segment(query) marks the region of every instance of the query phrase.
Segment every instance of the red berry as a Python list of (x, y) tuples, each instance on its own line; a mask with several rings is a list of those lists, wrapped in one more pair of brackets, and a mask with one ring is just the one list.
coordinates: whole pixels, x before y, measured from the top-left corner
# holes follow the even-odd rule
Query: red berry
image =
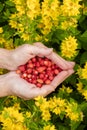
[(40, 63), (38, 62), (36, 62), (35, 66), (38, 67), (40, 67)]
[(32, 83), (35, 84), (38, 82), (36, 80), (32, 80)]
[(36, 85), (37, 87), (41, 88), (43, 84), (50, 84), (51, 82), (60, 71), (62, 71), (62, 69), (57, 66), (57, 65), (47, 58), (45, 57), (39, 57), (37, 56), (35, 57), (30, 60), (24, 65), (19, 66), (17, 70), (16, 71), (17, 74), (20, 74), (20, 77), (24, 79), (30, 83), (32, 83)]
[(44, 78), (44, 74), (42, 73), (38, 76), (42, 79)]
[(50, 67), (48, 67), (47, 70), (50, 71), (53, 69)]
[(29, 77), (28, 82), (32, 83), (32, 79), (30, 78)]
[(17, 68), (22, 72), (25, 71), (25, 65), (22, 65)]
[(38, 67), (37, 69), (39, 73), (40, 71), (40, 73), (44, 71), (46, 68), (44, 65), (43, 67)]
[(45, 81), (45, 82), (47, 85), (51, 83), (52, 82), (48, 79), (46, 80)]
[(58, 69), (55, 69), (54, 72), (56, 75), (60, 72), (59, 71)]
[(42, 84), (38, 83), (35, 85), (40, 88), (42, 87)]
[(50, 61), (45, 60), (44, 63), (45, 66), (48, 66), (49, 62)]
[(50, 68), (52, 64), (51, 61), (48, 61), (48, 65)]
[(25, 71), (29, 74), (32, 73), (32, 69), (30, 68), (29, 68)]
[(30, 60), (27, 62), (28, 64), (32, 63), (32, 60)]
[(32, 62), (36, 62), (38, 60), (35, 58), (36, 57), (32, 58)]
[(32, 75), (32, 77), (31, 75), (32, 79), (36, 79), (36, 75)]
[(21, 74), (21, 71), (20, 70), (16, 70), (16, 72), (17, 74)]
[(49, 76), (49, 79), (52, 81), (54, 77), (53, 76)]
[(23, 78), (27, 77), (27, 75), (28, 74), (24, 73), (22, 74)]
[(27, 77), (30, 78), (33, 76), (30, 74), (28, 74)]
[(41, 84), (43, 84), (43, 80), (41, 79), (37, 79), (37, 82)]
[(37, 70), (33, 70), (33, 74), (38, 75), (38, 71)]
[(29, 68), (33, 68), (34, 66), (34, 64), (32, 63), (28, 63), (27, 66)]

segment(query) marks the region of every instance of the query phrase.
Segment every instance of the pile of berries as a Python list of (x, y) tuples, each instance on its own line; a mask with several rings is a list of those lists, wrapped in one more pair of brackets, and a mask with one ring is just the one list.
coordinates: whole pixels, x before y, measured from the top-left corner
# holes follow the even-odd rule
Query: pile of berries
[(20, 77), (24, 79), (28, 82), (36, 85), (36, 86), (40, 88), (43, 86), (41, 85), (46, 85), (50, 84), (52, 80), (53, 80), (56, 75), (58, 75), (59, 72), (62, 71), (57, 65), (47, 58), (45, 57), (39, 57), (37, 56), (31, 59), (24, 65), (19, 66), (17, 70), (16, 71), (17, 74), (20, 74)]

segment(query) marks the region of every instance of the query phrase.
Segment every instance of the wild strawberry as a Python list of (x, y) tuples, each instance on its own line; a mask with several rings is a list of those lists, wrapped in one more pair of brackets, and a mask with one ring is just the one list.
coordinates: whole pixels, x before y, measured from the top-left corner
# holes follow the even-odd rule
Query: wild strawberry
[(58, 69), (55, 69), (54, 72), (56, 75), (60, 72), (59, 71)]
[(54, 79), (56, 75), (62, 71), (62, 69), (60, 68), (50, 60), (48, 58), (44, 57), (39, 57), (37, 56), (35, 57), (30, 60), (24, 65), (19, 66), (17, 70), (16, 71), (17, 74), (20, 74), (20, 77), (24, 79), (30, 83), (34, 84), (38, 87), (41, 88), (43, 84), (44, 86), (46, 83), (46, 85), (50, 84), (53, 79)]
[(32, 63), (28, 63), (27, 66), (27, 68), (33, 68), (34, 66), (34, 64)]
[(44, 63), (45, 66), (48, 66), (49, 62), (48, 60), (45, 60)]
[(41, 84), (43, 84), (43, 80), (41, 79), (37, 79), (37, 82)]
[(51, 83), (51, 82), (48, 78), (46, 81), (45, 79), (45, 84), (47, 84), (47, 85)]
[(39, 73), (40, 71), (40, 73), (44, 71), (46, 68), (44, 65), (43, 67), (38, 67), (37, 69)]
[(29, 68), (25, 71), (29, 74), (32, 73), (32, 69), (30, 68)]
[(34, 57), (33, 59), (32, 57), (32, 62), (36, 62), (37, 59)]
[(25, 65), (22, 65), (17, 68), (22, 72), (25, 71)]
[(21, 74), (21, 71), (20, 70), (16, 70), (16, 72), (17, 74)]
[(36, 86), (40, 88), (42, 87), (42, 84), (41, 83), (37, 83)]

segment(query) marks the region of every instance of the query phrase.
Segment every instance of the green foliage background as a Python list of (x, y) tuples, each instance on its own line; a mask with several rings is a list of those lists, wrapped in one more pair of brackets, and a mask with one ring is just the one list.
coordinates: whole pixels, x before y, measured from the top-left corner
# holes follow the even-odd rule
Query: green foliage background
[[(78, 106), (76, 111), (82, 111), (84, 115), (83, 120), (84, 121), (78, 121), (76, 122), (72, 121), (68, 118), (66, 119), (64, 114), (59, 115), (61, 116), (56, 116), (56, 115), (52, 113), (52, 117), (50, 123), (54, 124), (55, 125), (57, 130), (83, 130), (86, 128), (87, 124), (87, 102), (81, 94), (77, 91), (77, 87), (76, 85), (78, 82), (79, 77), (77, 73), (77, 69), (80, 67), (83, 67), (84, 65), (87, 61), (87, 11), (84, 13), (82, 9), (80, 16), (78, 20), (78, 24), (77, 28), (70, 28), (68, 31), (60, 29), (59, 28), (54, 31), (53, 30), (50, 34), (49, 41), (42, 41), (45, 45), (49, 47), (53, 47), (55, 51), (56, 51), (59, 55), (61, 51), (60, 49), (61, 41), (66, 37), (69, 35), (75, 36), (79, 44), (78, 50), (78, 54), (74, 59), (70, 59), (76, 62), (75, 68), (75, 73), (62, 83), (65, 84), (64, 85), (73, 89), (73, 92), (70, 94), (65, 93), (67, 92), (62, 92), (59, 88), (63, 87), (62, 86), (62, 84), (56, 89), (56, 91), (47, 96), (48, 101), (49, 99), (49, 98), (54, 96), (59, 97), (63, 99), (67, 99), (68, 102), (75, 102), (79, 105)], [(9, 24), (9, 19), (10, 15), (16, 11), (14, 4), (9, 0), (0, 0), (0, 27), (3, 27), (4, 33), (3, 35), (6, 40), (11, 42), (8, 43), (7, 46), (3, 44), (0, 44), (0, 47), (4, 48), (8, 47), (7, 48), (13, 49), (20, 45), (25, 43), (25, 41), (21, 38), (20, 38), (18, 34), (14, 33), (17, 31), (15, 29), (10, 27)], [(5, 97), (0, 99), (0, 114), (4, 108), (4, 107), (8, 107), (12, 106), (16, 103), (20, 103), (21, 108), (20, 112), (26, 113), (24, 112), (29, 111), (31, 111), (33, 116), (32, 117), (31, 119), (26, 119), (25, 122), (26, 126), (31, 130), (42, 130), (43, 125), (48, 123), (42, 120), (41, 121), (41, 116), (40, 112), (36, 106), (34, 100), (25, 101), (19, 98), (14, 99), (10, 97)], [(83, 84), (85, 89), (87, 90), (87, 81), (85, 81), (81, 80)], [(87, 8), (87, 1), (85, 0), (83, 0), (82, 3), (84, 3), (86, 10)], [(7, 72), (7, 70), (2, 70), (1, 68), (1, 74)], [(0, 130), (2, 130), (2, 122), (0, 125)], [(33, 41), (29, 44), (31, 44), (36, 41)]]

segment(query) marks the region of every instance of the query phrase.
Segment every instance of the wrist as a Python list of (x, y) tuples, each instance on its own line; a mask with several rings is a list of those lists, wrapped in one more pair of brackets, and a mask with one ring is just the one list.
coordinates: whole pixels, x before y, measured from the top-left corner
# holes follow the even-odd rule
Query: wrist
[(8, 75), (6, 73), (5, 75), (1, 75), (0, 78), (0, 97), (4, 97), (9, 95), (9, 86), (7, 82), (8, 80)]
[(7, 50), (2, 48), (0, 48), (0, 68), (2, 68), (6, 69), (11, 70), (11, 69), (12, 65), (11, 67), (12, 55), (12, 51)]

